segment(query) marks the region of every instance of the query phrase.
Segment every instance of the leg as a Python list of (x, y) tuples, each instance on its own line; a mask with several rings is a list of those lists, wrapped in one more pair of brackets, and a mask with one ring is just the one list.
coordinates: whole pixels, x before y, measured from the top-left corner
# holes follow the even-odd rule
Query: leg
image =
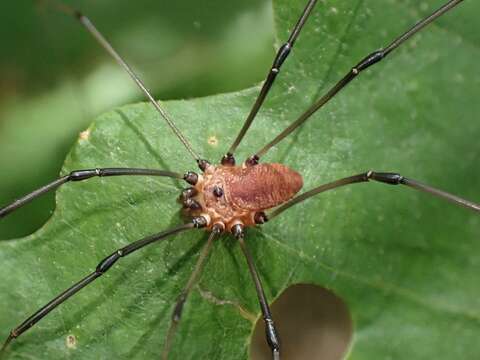
[(234, 152), (242, 140), (245, 134), (248, 130), (255, 117), (262, 105), (280, 70), (282, 65), (292, 50), (294, 44), (311, 12), (316, 4), (317, 0), (309, 0), (300, 18), (292, 31), (288, 40), (279, 49), (276, 55), (258, 96), (245, 122), (236, 139), (228, 151), (226, 155), (223, 156), (222, 161), (222, 165), (235, 165)]
[(207, 259), (215, 238), (224, 230), (220, 227), (215, 227), (215, 225), (198, 259), (193, 272), (177, 300), (172, 314), (170, 326), (168, 330), (162, 354), (162, 359), (167, 360), (172, 343), (182, 315), (184, 305), (190, 292), (198, 277), (201, 273)]
[(232, 230), (232, 232), (238, 241), (244, 254), (252, 277), (254, 282), (258, 297), (265, 325), (266, 337), (267, 342), (272, 351), (273, 360), (280, 360), (280, 339), (273, 320), (271, 313), (263, 288), (259, 275), (254, 263), (253, 258), (247, 248), (244, 239), (244, 233), (242, 225), (235, 225)]
[(173, 121), (163, 108), (158, 103), (153, 97), (148, 89), (139, 77), (135, 74), (133, 70), (96, 28), (89, 19), (78, 11), (62, 3), (58, 3), (54, 0), (46, 0), (50, 3), (58, 10), (71, 16), (74, 16), (81, 24), (95, 39), (124, 69), (147, 98), (155, 108), (159, 114), (167, 123), (176, 136), (182, 143), (193, 158), (198, 162), (200, 161), (200, 157), (193, 149), (191, 145), (186, 138), (177, 127)]
[(206, 220), (201, 217), (197, 217), (191, 222), (140, 240), (134, 242), (114, 252), (101, 261), (93, 272), (57, 296), (41, 308), (10, 332), (9, 336), (4, 343), (0, 351), (0, 356), (4, 352), (10, 342), (18, 337), (33, 326), (54, 309), (79, 291), (86, 286), (104, 274), (122, 257), (124, 257), (150, 244), (163, 240), (169, 236), (189, 229), (202, 227), (206, 225)]
[(100, 177), (117, 176), (127, 175), (132, 176), (136, 175), (161, 176), (170, 177), (180, 179), (185, 179), (188, 183), (187, 175), (191, 176), (191, 173), (188, 173), (184, 176), (180, 174), (168, 171), (149, 169), (127, 168), (104, 168), (100, 169), (93, 169), (72, 171), (69, 175), (64, 176), (48, 184), (17, 200), (3, 208), (0, 208), (0, 219), (6, 216), (12, 212), (51, 190), (55, 189), (68, 182), (72, 181), (72, 182), (85, 180), (96, 176)]
[(272, 147), (278, 143), (304, 123), (313, 114), (322, 107), (354, 79), (364, 70), (380, 61), (411, 37), (433, 21), (450, 10), (464, 0), (450, 0), (430, 15), (420, 21), (404, 33), (391, 42), (386, 48), (374, 52), (368, 55), (356, 65), (338, 82), (322, 97), (318, 100), (309, 108), (296, 120), (269, 143), (247, 160), (249, 164), (254, 164)]
[(385, 173), (370, 171), (345, 178), (329, 183), (320, 186), (306, 192), (298, 196), (267, 214), (267, 219), (271, 219), (275, 217), (292, 206), (305, 200), (317, 194), (343, 186), (356, 183), (365, 182), (372, 180), (392, 185), (404, 185), (431, 194), (449, 201), (455, 204), (480, 213), (480, 205), (469, 201), (454, 195), (432, 187), (411, 179), (408, 179), (397, 173)]

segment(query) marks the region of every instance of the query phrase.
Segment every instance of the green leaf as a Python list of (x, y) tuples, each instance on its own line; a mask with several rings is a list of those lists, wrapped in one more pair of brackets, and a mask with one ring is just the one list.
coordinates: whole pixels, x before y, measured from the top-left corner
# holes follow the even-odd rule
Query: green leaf
[[(57, 176), (67, 154), (79, 133), (88, 127), (94, 117), (114, 107), (144, 99), (129, 77), (74, 19), (49, 7), (47, 1), (40, 1), (37, 7), (32, 1), (0, 2), (0, 13), (10, 14), (0, 25), (0, 31), (6, 51), (0, 52), (0, 168), (5, 176), (0, 176), (0, 204), (7, 203)], [(169, 99), (203, 96), (242, 89), (260, 80), (272, 57), (273, 20), (269, 1), (245, 0), (232, 6), (232, 1), (209, 2), (208, 11), (203, 11), (196, 0), (184, 0), (179, 3), (154, 0), (142, 0), (142, 6), (128, 0), (104, 0), (93, 4), (90, 0), (76, 0), (75, 5), (91, 18), (109, 40), (134, 68), (138, 69), (156, 98)], [(38, 229), (50, 216), (54, 208), (54, 193), (50, 193), (0, 222), (0, 240), (28, 235)], [(112, 17), (112, 7), (116, 12)]]
[[(480, 287), (477, 274), (480, 263), (480, 218), (473, 213), (436, 198), (403, 188), (374, 183), (351, 186), (317, 196), (291, 209), (261, 228), (248, 230), (247, 241), (256, 260), (269, 299), (273, 299), (293, 283), (311, 283), (330, 288), (348, 304), (354, 323), (354, 335), (348, 359), (472, 359), (480, 356)], [(307, 188), (370, 169), (397, 172), (478, 202), (480, 128), (475, 116), (480, 112), (478, 64), (480, 34), (475, 24), (480, 4), (465, 2), (357, 79), (299, 131), (272, 150), (263, 161), (280, 162), (300, 171)], [(57, 192), (57, 209), (47, 224), (31, 237), (0, 243), (0, 267), (4, 275), (0, 285), (0, 335), (6, 337), (9, 329), (94, 268), (98, 261), (120, 246), (182, 222), (176, 198), (183, 184), (173, 180), (148, 178), (106, 178), (68, 185)], [(193, 230), (123, 259), (108, 273), (60, 307), (12, 345), (10, 358), (117, 358), (140, 359), (159, 357), (175, 299), (187, 280), (207, 234)], [(320, 2), (297, 43), (265, 105), (237, 155), (240, 160), (258, 150), (367, 53), (390, 41), (439, 3), (425, 5), (412, 1), (378, 1)], [(171, 359), (246, 359), (254, 317), (260, 316), (257, 298), (242, 253), (230, 235), (217, 241), (199, 284), (190, 297), (172, 351)], [(79, 140), (65, 161), (64, 173), (74, 169), (108, 166), (152, 167), (178, 171), (195, 169), (194, 163), (149, 104), (135, 104), (116, 109), (98, 118), (91, 126), (89, 139)], [(258, 87), (240, 92), (163, 104), (198, 151), (206, 158), (216, 162), (233, 140), (258, 91)], [(305, 3), (300, 0), (274, 1), (278, 45), (285, 38)], [(66, 347), (67, 335), (75, 335), (76, 347)]]

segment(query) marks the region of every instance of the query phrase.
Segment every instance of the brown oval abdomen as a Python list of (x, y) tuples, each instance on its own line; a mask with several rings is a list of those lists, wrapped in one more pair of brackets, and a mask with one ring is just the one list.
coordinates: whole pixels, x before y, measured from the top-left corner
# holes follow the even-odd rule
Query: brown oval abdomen
[(238, 168), (232, 173), (226, 174), (225, 183), (225, 194), (230, 202), (239, 208), (258, 211), (268, 209), (279, 205), (291, 199), (303, 186), (303, 180), (300, 174), (289, 168), (281, 164), (273, 163), (266, 163), (244, 168)]

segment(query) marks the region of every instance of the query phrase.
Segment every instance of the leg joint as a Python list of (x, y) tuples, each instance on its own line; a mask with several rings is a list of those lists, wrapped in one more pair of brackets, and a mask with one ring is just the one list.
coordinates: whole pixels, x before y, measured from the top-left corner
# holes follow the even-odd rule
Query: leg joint
[(99, 169), (89, 169), (87, 170), (80, 170), (72, 171), (69, 176), (69, 180), (72, 181), (80, 181), (88, 179), (97, 176), (101, 176), (102, 174), (101, 170)]
[(190, 187), (183, 190), (182, 191), (180, 198), (181, 201), (184, 202), (188, 199), (189, 199), (197, 195), (198, 193), (198, 192), (195, 188), (191, 187)]
[(187, 294), (183, 292), (182, 292), (177, 300), (174, 310), (172, 314), (172, 321), (178, 323), (180, 320), (183, 312), (183, 308), (187, 297)]
[(236, 223), (238, 224), (233, 225), (230, 230), (233, 235), (236, 239), (243, 239), (244, 235), (244, 226), (240, 223)]
[(380, 61), (385, 57), (385, 53), (383, 49), (382, 50), (378, 50), (373, 52), (368, 55), (363, 59), (353, 68), (353, 73), (357, 74), (362, 71)]
[(255, 154), (255, 155), (250, 156), (245, 162), (246, 165), (249, 166), (254, 166), (258, 164), (259, 162), (259, 156)]
[(277, 73), (280, 71), (280, 68), (288, 56), (290, 52), (292, 47), (290, 43), (287, 42), (282, 45), (278, 51), (273, 63), (272, 70), (273, 71)]
[(209, 220), (204, 216), (197, 216), (199, 217), (194, 217), (192, 220), (193, 223), (195, 228), (202, 228), (207, 226), (209, 222)]
[(196, 185), (198, 181), (199, 177), (197, 173), (190, 171), (186, 173), (185, 174), (183, 177), (184, 180), (191, 185)]
[(185, 200), (184, 199), (183, 204), (184, 208), (189, 209), (193, 211), (198, 211), (202, 209), (202, 207), (199, 202), (191, 198), (189, 198)]
[(102, 274), (109, 270), (118, 260), (123, 255), (121, 251), (117, 251), (108, 256), (99, 263), (96, 268), (96, 273), (98, 274)]
[(197, 162), (199, 168), (204, 172), (205, 172), (207, 168), (211, 166), (211, 165), (207, 160), (203, 159), (198, 159)]
[(265, 319), (265, 321), (266, 329), (265, 327), (267, 341), (269, 346), (272, 350), (273, 351), (279, 352), (280, 350), (280, 339), (275, 327), (274, 323), (272, 319)]
[(265, 212), (261, 211), (262, 212), (256, 212), (254, 215), (254, 219), (255, 223), (260, 225), (265, 223), (269, 220), (268, 217)]
[(392, 173), (378, 172), (370, 171), (368, 172), (367, 172), (366, 176), (368, 180), (374, 180), (380, 182), (387, 183), (385, 184), (395, 185), (402, 184), (403, 182), (404, 177), (397, 173)]
[(223, 156), (221, 160), (221, 164), (225, 166), (234, 166), (235, 164), (235, 159), (233, 154), (229, 152)]

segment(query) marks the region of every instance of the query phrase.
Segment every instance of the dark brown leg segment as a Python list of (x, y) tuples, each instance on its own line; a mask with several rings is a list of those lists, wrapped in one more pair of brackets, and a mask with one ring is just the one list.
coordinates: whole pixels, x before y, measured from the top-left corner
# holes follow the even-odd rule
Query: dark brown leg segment
[(346, 185), (369, 181), (372, 180), (392, 185), (402, 185), (410, 187), (423, 192), (431, 194), (449, 201), (455, 204), (480, 213), (480, 204), (475, 203), (444, 191), (405, 177), (397, 173), (390, 173), (369, 171), (360, 174), (340, 179), (320, 186), (310, 190), (294, 198), (285, 204), (275, 209), (267, 214), (267, 218), (271, 219), (275, 217), (292, 206), (308, 199), (313, 196), (323, 192), (341, 187)]
[(168, 171), (152, 169), (128, 168), (96, 168), (98, 169), (77, 170), (73, 171), (68, 175), (62, 177), (44, 186), (0, 209), (0, 219), (8, 215), (19, 208), (29, 203), (38, 197), (50, 191), (55, 189), (68, 182), (76, 182), (86, 180), (95, 177), (128, 176), (161, 176), (187, 180), (186, 177), (189, 173), (185, 175)]
[(276, 55), (258, 96), (242, 128), (227, 153), (223, 157), (221, 161), (222, 165), (235, 165), (234, 153), (240, 143), (251, 125), (269, 92), (276, 78), (280, 71), (282, 65), (285, 61), (290, 53), (299, 34), (317, 2), (317, 0), (309, 0), (288, 39), (279, 49)]
[(358, 63), (323, 96), (313, 104), (296, 120), (284, 130), (274, 139), (253, 155), (247, 159), (247, 163), (254, 164), (258, 162), (260, 158), (266, 154), (269, 149), (281, 141), (305, 122), (317, 111), (321, 108), (333, 98), (363, 71), (375, 64), (379, 62), (406, 41), (436, 19), (449, 11), (462, 2), (464, 0), (450, 0), (431, 14), (418, 22), (405, 32), (395, 39), (383, 49), (378, 50), (371, 53), (364, 58)]
[(186, 285), (178, 298), (173, 311), (170, 325), (165, 342), (162, 354), (162, 359), (167, 360), (170, 349), (173, 342), (176, 331), (180, 322), (183, 311), (183, 308), (188, 296), (201, 273), (205, 264), (215, 239), (223, 230), (223, 227), (214, 226), (205, 246), (204, 246), (203, 250), (198, 259), (194, 269)]
[(10, 332), (9, 336), (4, 343), (0, 351), (0, 358), (11, 341), (17, 338), (32, 327), (53, 310), (86, 286), (107, 272), (119, 259), (128, 255), (146, 246), (160, 241), (165, 239), (169, 236), (187, 230), (194, 228), (202, 227), (206, 225), (206, 219), (200, 218), (194, 218), (192, 222), (178, 226), (174, 228), (134, 242), (122, 248), (117, 250), (108, 256), (99, 263), (94, 271), (66, 290), (42, 307), (18, 326)]
[(265, 325), (266, 339), (269, 346), (271, 348), (273, 360), (280, 360), (280, 338), (278, 332), (275, 327), (271, 312), (268, 304), (258, 272), (254, 263), (252, 255), (249, 252), (244, 240), (244, 233), (242, 225), (236, 225), (232, 228), (232, 232), (239, 243), (244, 254), (252, 277), (254, 282), (260, 305)]

